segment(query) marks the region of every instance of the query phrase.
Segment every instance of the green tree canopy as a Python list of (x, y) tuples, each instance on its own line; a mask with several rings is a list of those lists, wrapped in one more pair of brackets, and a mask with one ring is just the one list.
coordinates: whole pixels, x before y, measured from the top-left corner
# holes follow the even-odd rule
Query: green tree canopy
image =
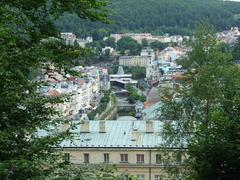
[[(60, 168), (61, 162), (57, 153), (50, 147), (57, 146), (65, 137), (67, 132), (60, 133), (56, 130), (51, 130), (53, 136), (39, 136), (35, 133), (40, 129), (44, 129), (49, 130), (48, 126), (56, 127), (63, 120), (60, 113), (51, 108), (48, 104), (59, 104), (66, 100), (66, 98), (50, 98), (42, 95), (39, 91), (45, 84), (44, 79), (40, 78), (40, 72), (48, 73), (50, 71), (68, 72), (69, 67), (80, 64), (87, 53), (87, 51), (75, 46), (67, 46), (63, 44), (59, 37), (59, 33), (52, 22), (66, 11), (77, 14), (79, 17), (94, 20), (107, 21), (108, 11), (106, 1), (88, 0), (73, 0), (69, 1), (59, 0), (45, 1), (47, 0), (20, 0), (8, 1), (2, 0), (0, 4), (0, 73), (0, 155), (0, 175), (1, 179), (24, 179), (48, 179), (51, 174), (55, 172), (56, 168)], [(38, 78), (32, 74), (33, 70), (37, 72)]]
[(239, 149), (240, 113), (240, 93), (239, 89), (240, 83), (240, 69), (234, 65), (231, 54), (222, 50), (218, 43), (214, 30), (208, 25), (202, 25), (195, 35), (191, 45), (192, 50), (186, 59), (184, 64), (188, 71), (185, 75), (184, 82), (179, 86), (171, 90), (166, 92), (162, 98), (163, 104), (161, 111), (163, 119), (169, 120), (165, 126), (165, 136), (170, 144), (181, 147), (187, 147), (189, 155), (188, 162), (186, 168), (186, 176), (190, 176), (193, 179), (216, 179), (223, 180), (232, 179), (237, 180), (239, 177), (240, 160), (239, 162), (240, 153)]
[(138, 32), (151, 32), (158, 35), (161, 35), (165, 33), (176, 34), (192, 34), (195, 29), (201, 21), (206, 20), (208, 21), (216, 27), (218, 31), (225, 30), (235, 26), (239, 26), (240, 22), (239, 13), (240, 15), (240, 3), (220, 0), (153, 0), (149, 1), (143, 0), (111, 0), (114, 11), (113, 15), (110, 17), (113, 23), (109, 25), (105, 25), (101, 23), (94, 23), (83, 21), (75, 16), (75, 18), (71, 15), (67, 14), (60, 18), (56, 23), (61, 30), (73, 32), (80, 34), (87, 34), (91, 35), (96, 29), (105, 28), (108, 32), (113, 33)]
[(147, 40), (145, 39), (143, 39), (141, 43), (142, 47), (145, 48), (143, 47), (148, 47), (148, 45), (149, 45)]
[(109, 46), (115, 49), (117, 45), (116, 44), (115, 38), (111, 37), (110, 37), (104, 41), (105, 46)]
[[(141, 45), (135, 40), (130, 37), (122, 37), (117, 43), (117, 50), (119, 51), (123, 54), (127, 53), (129, 55), (139, 55), (141, 50)], [(128, 51), (130, 52), (127, 52)]]
[(233, 55), (234, 60), (240, 60), (240, 39), (239, 39), (237, 44), (235, 45), (232, 53)]
[(162, 50), (167, 47), (167, 45), (162, 43), (158, 41), (153, 41), (155, 42), (150, 43), (150, 47), (155, 50)]

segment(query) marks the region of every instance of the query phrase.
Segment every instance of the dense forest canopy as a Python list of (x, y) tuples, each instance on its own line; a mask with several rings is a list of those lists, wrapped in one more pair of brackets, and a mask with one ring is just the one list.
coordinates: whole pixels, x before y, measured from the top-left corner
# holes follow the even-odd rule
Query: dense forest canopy
[(113, 9), (111, 20), (112, 18), (112, 24), (105, 25), (107, 24), (87, 22), (80, 19), (75, 15), (66, 13), (60, 19), (56, 21), (56, 24), (61, 31), (71, 31), (82, 37), (95, 34), (99, 31), (102, 33), (103, 29), (108, 33), (133, 32), (151, 32), (155, 34), (161, 34), (165, 33), (176, 34), (188, 34), (192, 33), (201, 21), (208, 21), (212, 24), (219, 30), (227, 29), (233, 26), (240, 26), (240, 2), (226, 2), (218, 0), (111, 0)]

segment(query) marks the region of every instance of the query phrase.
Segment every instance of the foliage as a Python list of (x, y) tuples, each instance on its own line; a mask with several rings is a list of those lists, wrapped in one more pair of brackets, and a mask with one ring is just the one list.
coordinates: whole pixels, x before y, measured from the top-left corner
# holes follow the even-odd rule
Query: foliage
[(88, 112), (88, 117), (90, 120), (94, 120), (96, 115), (101, 113), (106, 109), (108, 104), (110, 100), (111, 93), (112, 92), (109, 91), (105, 92), (103, 97), (101, 98), (99, 106), (94, 110), (89, 113)]
[(146, 78), (146, 68), (144, 67), (132, 67), (124, 66), (123, 69), (124, 67), (124, 71), (126, 74), (130, 73), (128, 74), (132, 74), (133, 79), (142, 79)]
[(115, 49), (116, 48), (116, 44), (115, 39), (110, 37), (104, 40), (92, 41), (94, 42), (88, 43), (87, 42), (86, 47), (90, 49), (88, 50), (91, 50), (91, 54), (88, 59), (88, 64), (92, 64), (104, 61), (113, 61), (114, 57), (110, 52), (109, 48), (104, 51), (101, 50), (106, 47), (111, 47)]
[(109, 36), (109, 35), (106, 29), (102, 28), (99, 28), (101, 29), (96, 29), (98, 30), (94, 31), (93, 35), (92, 33), (93, 40), (98, 41), (99, 40), (103, 40), (103, 38)]
[(79, 167), (73, 165), (69, 165), (65, 169), (61, 169), (52, 177), (54, 177), (53, 180), (93, 180), (97, 179), (99, 180), (103, 179), (116, 180), (123, 180), (123, 177), (113, 175), (116, 170), (116, 168), (115, 166), (107, 165), (103, 165), (99, 166), (95, 165), (86, 165)]
[(158, 41), (153, 41), (155, 42), (150, 43), (150, 47), (155, 50), (162, 50), (166, 48), (167, 46), (167, 45), (162, 43)]
[(127, 90), (129, 91), (129, 97), (128, 99), (130, 103), (136, 103), (138, 101), (144, 102), (146, 101), (146, 97), (142, 95), (143, 96), (139, 95), (139, 94), (137, 90), (137, 89), (132, 86), (128, 85), (130, 86), (127, 86)]
[(130, 37), (122, 37), (117, 43), (117, 50), (123, 55), (125, 54), (133, 56), (134, 55), (139, 55), (141, 50), (141, 45), (135, 40)]
[(141, 42), (142, 48), (145, 48), (149, 46), (147, 39), (143, 39)]
[(50, 98), (42, 95), (39, 91), (47, 83), (42, 79), (33, 75), (32, 71), (46, 73), (56, 71), (70, 73), (69, 68), (82, 63), (83, 57), (89, 52), (78, 47), (64, 45), (60, 39), (52, 38), (60, 35), (52, 22), (66, 11), (74, 12), (80, 17), (95, 20), (107, 21), (107, 17), (108, 11), (106, 7), (107, 3), (103, 1), (89, 0), (70, 0), (72, 1), (54, 0), (50, 1), (40, 0), (33, 1), (29, 0), (22, 0), (6, 1), (4, 0), (0, 2), (0, 62), (0, 95), (0, 175), (1, 179), (12, 179), (17, 180), (24, 179), (48, 179), (51, 173), (63, 165), (61, 161), (59, 161), (60, 155), (50, 147), (57, 146), (68, 134), (68, 132), (58, 133), (52, 133), (52, 136), (38, 136), (36, 132), (40, 129), (45, 129), (49, 131), (49, 126), (56, 127), (63, 120), (60, 113), (51, 108), (49, 104), (58, 104), (63, 102), (68, 99), (54, 98)]
[[(124, 72), (126, 74), (132, 74), (132, 78), (134, 79), (138, 79), (137, 80), (146, 78), (146, 68), (144, 67), (135, 67), (123, 66)], [(109, 68), (109, 74), (116, 74), (118, 70), (119, 64), (117, 63), (112, 63), (112, 66), (110, 70)]]
[(81, 36), (92, 35), (101, 28), (103, 28), (110, 33), (140, 32), (151, 32), (158, 35), (161, 35), (165, 33), (176, 34), (191, 34), (200, 21), (207, 20), (212, 24), (220, 31), (240, 24), (240, 18), (234, 18), (240, 14), (240, 3), (215, 0), (170, 0), (172, 1), (164, 0), (151, 0), (147, 1), (145, 0), (111, 0), (114, 12), (111, 18), (113, 23), (109, 25), (105, 25), (101, 23), (94, 23), (83, 21), (75, 16), (67, 13), (55, 22), (61, 31), (74, 32)]
[(104, 41), (105, 45), (106, 46), (111, 47), (115, 49), (117, 45), (116, 44), (115, 39), (116, 38), (110, 37), (108, 38)]
[(211, 26), (204, 24), (199, 29), (195, 35), (191, 45), (192, 50), (184, 61), (184, 64), (188, 71), (185, 75), (184, 81), (179, 88), (164, 92), (162, 99), (163, 105), (161, 108), (161, 119), (167, 119), (164, 136), (168, 141), (169, 145), (180, 147), (186, 147), (186, 142), (188, 145), (188, 154), (189, 152), (188, 165), (186, 176), (192, 177), (189, 179), (217, 179), (221, 180), (234, 179), (239, 179), (239, 173), (240, 163), (239, 159), (240, 155), (239, 147), (240, 115), (240, 93), (239, 89), (240, 83), (240, 70), (234, 65), (231, 54), (222, 50), (218, 43), (215, 32)]
[(237, 44), (233, 47), (233, 52), (232, 52), (234, 60), (240, 60), (240, 39), (239, 39)]
[(131, 116), (135, 117), (136, 115), (136, 111), (132, 110), (129, 114)]
[(101, 98), (100, 102), (102, 103), (106, 102), (104, 103), (108, 103), (110, 100), (111, 91), (106, 91), (108, 92), (104, 92), (104, 96)]

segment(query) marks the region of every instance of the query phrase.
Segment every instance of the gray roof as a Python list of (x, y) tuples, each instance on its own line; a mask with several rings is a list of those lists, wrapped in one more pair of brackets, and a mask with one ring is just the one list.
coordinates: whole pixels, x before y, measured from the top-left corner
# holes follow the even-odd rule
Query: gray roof
[[(89, 122), (90, 132), (88, 133), (80, 133), (80, 126), (83, 124), (78, 124), (77, 127), (73, 131), (73, 136), (72, 140), (67, 140), (63, 141), (60, 145), (61, 148), (115, 148), (150, 149), (156, 149), (162, 147), (166, 147), (166, 143), (162, 136), (163, 122), (155, 120), (156, 121), (152, 121), (154, 129), (153, 133), (146, 133), (146, 121), (140, 120), (122, 120), (124, 121), (118, 120), (112, 120), (106, 121), (106, 133), (99, 133), (99, 121), (94, 120)], [(133, 137), (133, 132), (135, 133)]]

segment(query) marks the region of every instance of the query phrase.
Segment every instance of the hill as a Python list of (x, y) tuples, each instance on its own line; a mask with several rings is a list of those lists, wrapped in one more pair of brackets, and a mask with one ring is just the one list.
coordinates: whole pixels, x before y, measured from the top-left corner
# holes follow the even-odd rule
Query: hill
[(218, 0), (111, 0), (114, 14), (111, 16), (112, 24), (108, 25), (98, 23), (84, 22), (73, 14), (64, 13), (66, 14), (55, 22), (61, 31), (71, 31), (81, 36), (101, 34), (103, 35), (107, 33), (132, 32), (151, 32), (155, 34), (161, 34), (165, 33), (176, 34), (190, 34), (201, 21), (208, 21), (212, 24), (219, 30), (227, 29), (233, 26), (240, 26), (240, 3), (236, 2), (226, 2)]

